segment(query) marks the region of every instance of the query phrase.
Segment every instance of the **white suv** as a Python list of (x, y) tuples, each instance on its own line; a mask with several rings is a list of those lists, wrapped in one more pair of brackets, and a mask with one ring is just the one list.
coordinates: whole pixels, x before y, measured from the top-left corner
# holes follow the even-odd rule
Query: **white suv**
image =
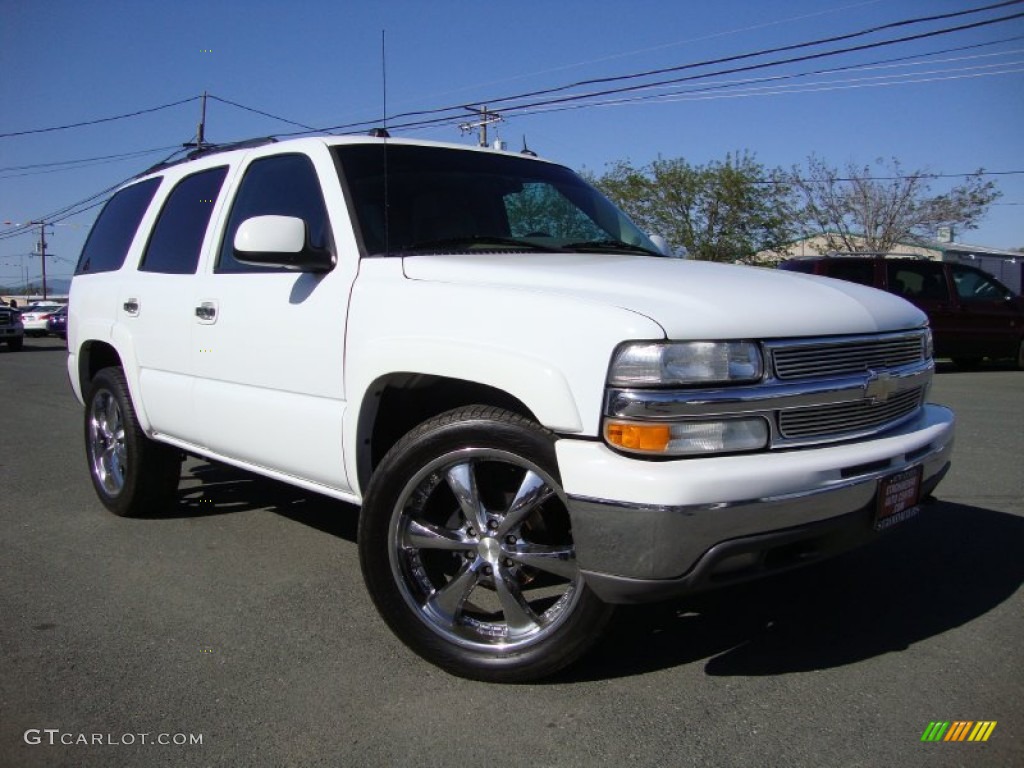
[(102, 502), (118, 515), (146, 514), (175, 501), (182, 454), (204, 456), (360, 505), (359, 548), (365, 582), (383, 618), (411, 649), (451, 672), (484, 680), (521, 680), (545, 676), (577, 659), (596, 640), (613, 604), (657, 599), (796, 566), (867, 540), (914, 514), (948, 468), (953, 438), (953, 414), (925, 401), (934, 369), (925, 315), (897, 297), (854, 284), (783, 272), (668, 258), (618, 210), (570, 170), (550, 162), (500, 151), (373, 137), (326, 137), (216, 151), (146, 173), (120, 189), (104, 207), (83, 250), (70, 293), (68, 372), (76, 394), (85, 406), (85, 445), (93, 483)]

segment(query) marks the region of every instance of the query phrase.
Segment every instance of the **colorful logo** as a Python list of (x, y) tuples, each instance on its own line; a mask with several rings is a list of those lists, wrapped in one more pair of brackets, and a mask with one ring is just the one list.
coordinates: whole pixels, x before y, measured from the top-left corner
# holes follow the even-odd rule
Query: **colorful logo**
[(988, 740), (998, 721), (932, 721), (926, 728), (921, 737), (922, 742), (936, 742), (940, 741), (955, 742), (969, 741), (974, 742), (983, 742)]

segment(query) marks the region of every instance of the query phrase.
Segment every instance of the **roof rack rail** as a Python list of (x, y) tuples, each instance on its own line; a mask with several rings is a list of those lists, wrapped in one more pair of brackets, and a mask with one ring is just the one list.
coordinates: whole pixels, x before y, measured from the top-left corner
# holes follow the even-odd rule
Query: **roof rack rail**
[[(137, 174), (134, 178), (136, 178), (202, 157), (234, 150), (245, 149), (276, 143), (278, 139), (272, 136), (268, 136), (224, 144), (213, 144), (205, 143), (201, 146), (193, 149), (183, 157), (175, 160), (163, 161)], [(185, 144), (186, 148), (193, 145)]]

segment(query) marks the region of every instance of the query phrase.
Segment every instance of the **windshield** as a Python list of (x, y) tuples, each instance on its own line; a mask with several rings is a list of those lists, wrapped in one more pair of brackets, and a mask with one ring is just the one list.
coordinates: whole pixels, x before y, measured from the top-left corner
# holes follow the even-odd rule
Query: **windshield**
[(573, 250), (602, 252), (635, 251), (661, 255), (647, 237), (618, 209), (568, 168), (515, 155), (396, 144), (379, 143), (335, 146), (367, 255), (401, 255), (420, 252)]

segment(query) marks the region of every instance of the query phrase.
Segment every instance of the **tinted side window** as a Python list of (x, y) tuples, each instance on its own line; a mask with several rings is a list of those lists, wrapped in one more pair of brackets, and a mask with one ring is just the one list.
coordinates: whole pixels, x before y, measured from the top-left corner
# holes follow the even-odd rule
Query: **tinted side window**
[(838, 258), (827, 262), (828, 270), (824, 273), (831, 277), (868, 286), (874, 286), (874, 262)]
[(188, 274), (194, 273), (199, 259), (202, 242), (213, 210), (213, 206), (227, 173), (227, 167), (219, 167), (191, 175), (182, 180), (170, 194), (159, 216), (141, 263), (140, 270), (159, 273)]
[(783, 270), (810, 274), (814, 274), (815, 270), (815, 263), (808, 260), (793, 259), (782, 262), (778, 267)]
[(960, 298), (966, 300), (1001, 300), (1010, 295), (1010, 291), (993, 278), (972, 269), (953, 265), (951, 268), (956, 289)]
[(119, 270), (123, 264), (142, 218), (161, 182), (162, 177), (156, 177), (125, 188), (116, 193), (106, 204), (99, 215), (82, 250), (75, 273), (80, 274)]
[(306, 221), (309, 244), (316, 248), (328, 248), (328, 219), (317, 175), (310, 159), (302, 154), (287, 154), (258, 159), (248, 167), (233, 203), (215, 271), (219, 273), (278, 271), (280, 269), (242, 264), (233, 257), (233, 246), (235, 233), (242, 222), (250, 217), (262, 215), (278, 215), (298, 217)]
[(888, 288), (892, 292), (910, 299), (948, 301), (948, 294), (942, 264), (923, 262), (906, 263), (898, 262), (888, 262), (887, 267)]

